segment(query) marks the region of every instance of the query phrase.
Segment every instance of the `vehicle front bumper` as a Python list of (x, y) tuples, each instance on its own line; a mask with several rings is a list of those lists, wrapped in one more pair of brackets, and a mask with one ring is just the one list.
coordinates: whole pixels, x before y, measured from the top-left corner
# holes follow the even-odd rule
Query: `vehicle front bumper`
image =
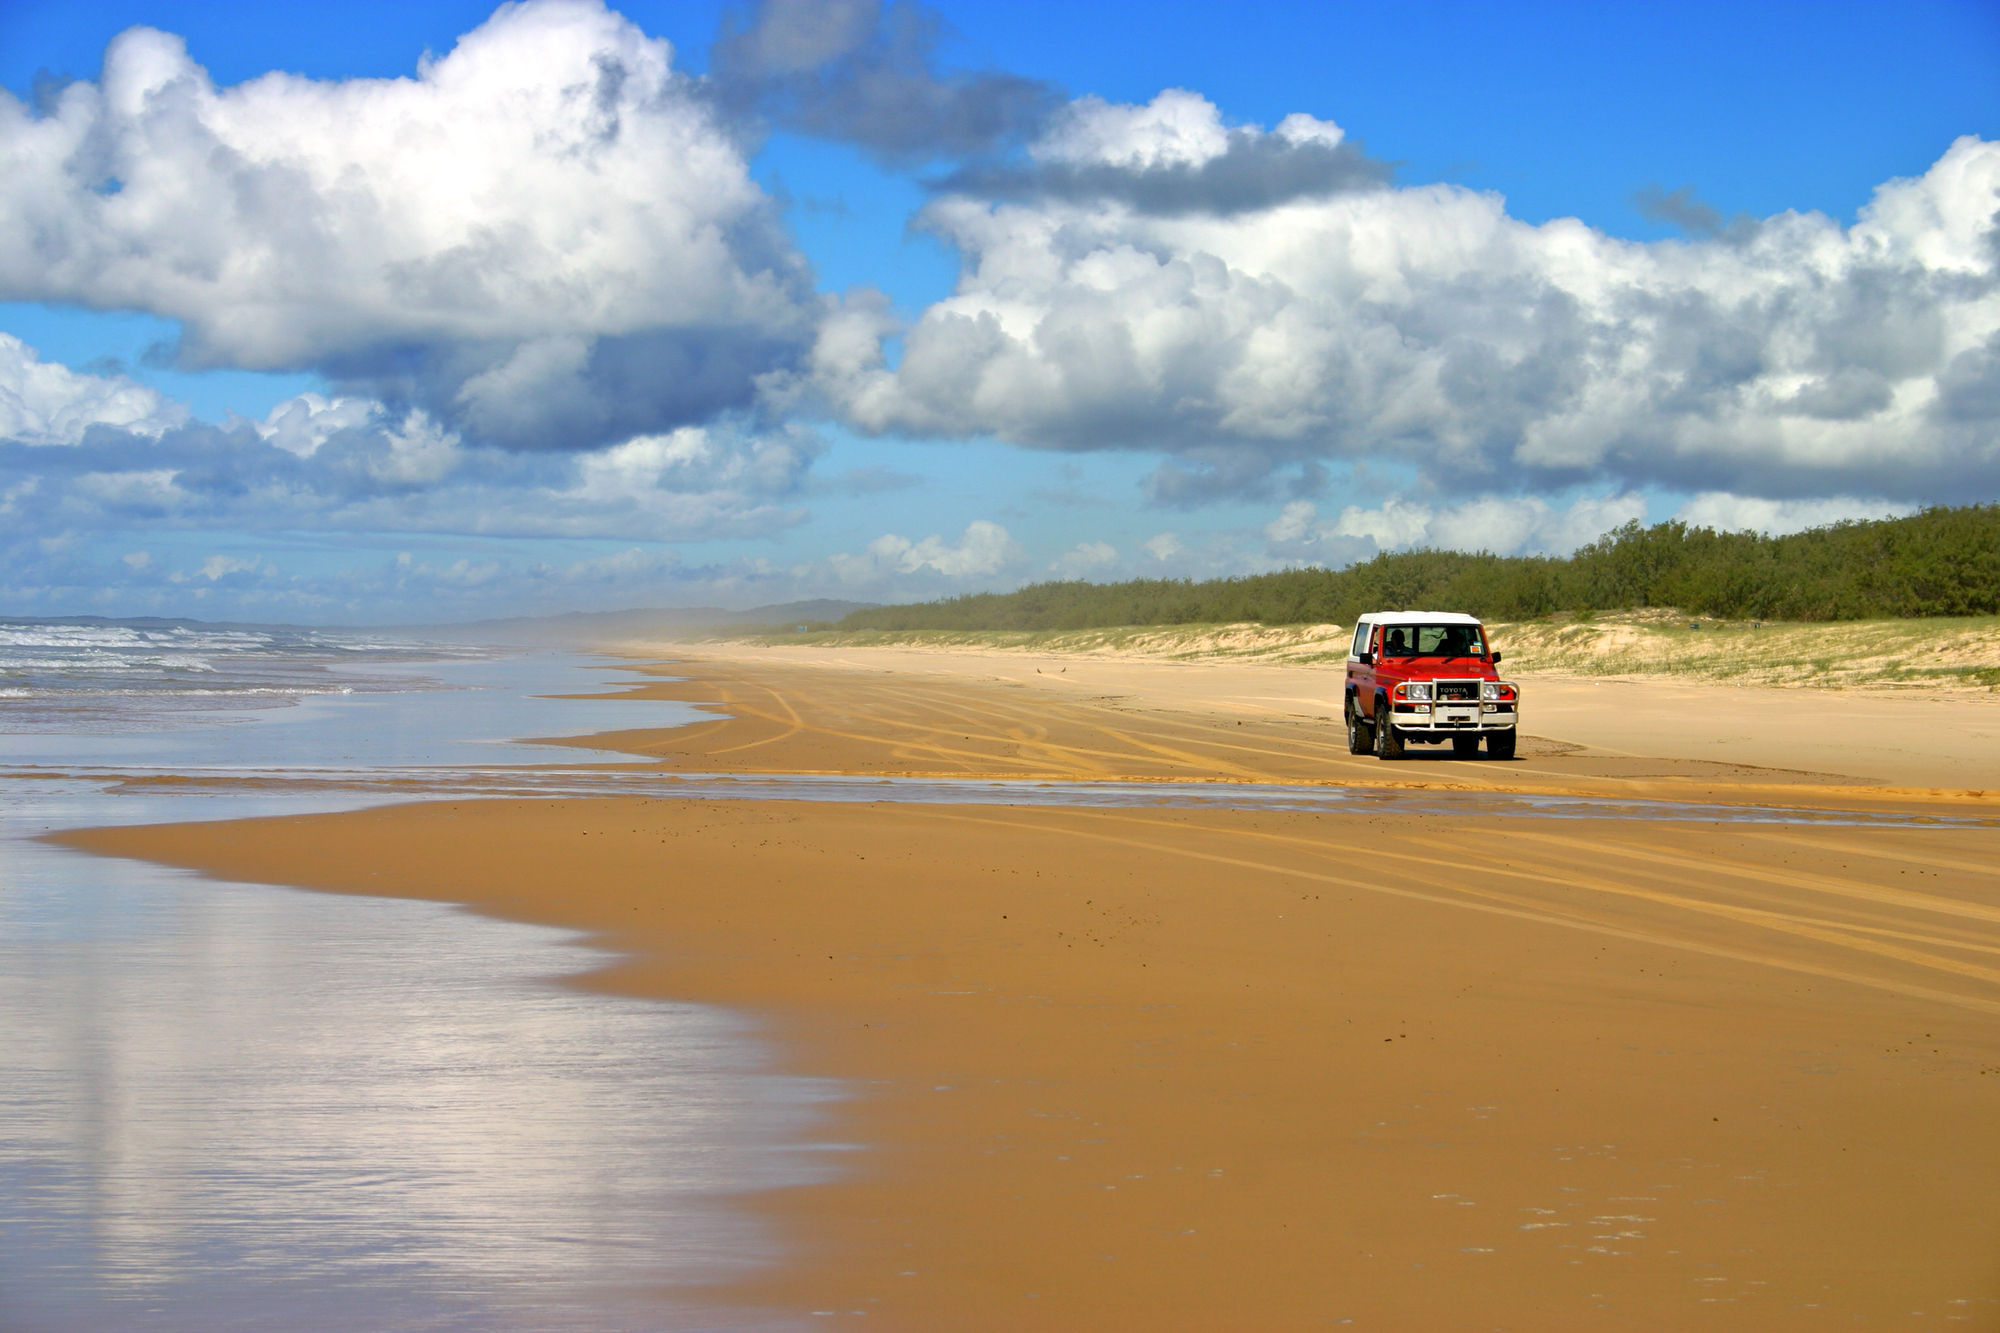
[(1398, 702), (1392, 705), (1392, 724), (1400, 731), (1444, 734), (1513, 729), (1518, 723), (1518, 702), (1506, 703), (1445, 701), (1437, 703), (1412, 703)]

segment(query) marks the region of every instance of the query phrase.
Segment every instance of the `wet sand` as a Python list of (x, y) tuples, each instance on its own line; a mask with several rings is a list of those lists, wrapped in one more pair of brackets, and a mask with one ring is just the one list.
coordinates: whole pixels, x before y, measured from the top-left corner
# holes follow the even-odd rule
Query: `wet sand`
[[(1562, 702), (1563, 685), (1531, 691), (1522, 759), (1512, 764), (1349, 757), (1313, 672), (891, 655), (704, 651), (640, 692), (717, 705), (715, 722), (614, 736), (616, 747), (682, 771), (1250, 780), (1530, 791), (1909, 813), (1908, 827), (1850, 827), (1233, 811), (600, 799), (429, 803), (338, 815), (72, 834), (70, 842), (245, 879), (456, 901), (505, 917), (589, 929), (626, 957), (587, 985), (726, 1005), (760, 1015), (798, 1072), (847, 1079), (855, 1092), (822, 1131), (852, 1148), (842, 1180), (753, 1199), (793, 1247), (794, 1262), (732, 1294), (748, 1306), (902, 1329), (1788, 1329), (2000, 1325), (2000, 828), (1929, 821), (2000, 818), (1994, 759), (1964, 738), (2000, 720), (1988, 700), (1948, 713), (1924, 699), (1872, 701), (1907, 740), (1884, 755), (1850, 750), (1764, 691), (1696, 691), (1646, 730), (1646, 707)], [(1741, 729), (1744, 743), (1705, 754), (1702, 726)]]

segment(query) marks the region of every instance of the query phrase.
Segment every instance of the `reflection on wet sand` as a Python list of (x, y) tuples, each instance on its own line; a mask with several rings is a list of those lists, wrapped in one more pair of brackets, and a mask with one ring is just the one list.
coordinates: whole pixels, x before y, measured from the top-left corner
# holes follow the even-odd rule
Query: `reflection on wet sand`
[(811, 1164), (756, 1148), (798, 1133), (819, 1091), (766, 1073), (743, 1023), (711, 1010), (619, 1000), (541, 984), (562, 938), (547, 930), (474, 920), (433, 904), (342, 899), (117, 867), (48, 849), (12, 862), (0, 903), (0, 1041), (9, 1073), (1, 1099), (7, 1326), (68, 1330), (109, 1327), (662, 1327), (658, 1290), (714, 1281), (770, 1257), (770, 1242), (718, 1196), (750, 1185), (811, 1178)]
[(150, 713), (81, 744), (43, 727), (4, 737), (9, 758), (49, 760), (75, 749), (134, 772), (134, 761), (220, 775), (251, 770), (291, 776), (328, 763), (358, 779), (350, 790), (307, 782), (132, 782), (53, 778), (45, 764), (9, 768), (0, 802), (0, 1328), (47, 1333), (113, 1329), (765, 1329), (789, 1325), (719, 1306), (702, 1292), (777, 1257), (775, 1237), (729, 1199), (738, 1192), (820, 1179), (832, 1159), (798, 1148), (834, 1087), (770, 1070), (770, 1047), (747, 1019), (715, 1009), (611, 997), (555, 982), (605, 961), (572, 932), (501, 923), (431, 903), (326, 897), (95, 858), (29, 840), (52, 826), (334, 809), (359, 803), (390, 762), (445, 762), (458, 751), (502, 759), (546, 753), (545, 747), (465, 746), (466, 738), (595, 721), (615, 704), (521, 701), (521, 692), (578, 684), (574, 658), (446, 663), (454, 689), (329, 699), (282, 711), (160, 726)]

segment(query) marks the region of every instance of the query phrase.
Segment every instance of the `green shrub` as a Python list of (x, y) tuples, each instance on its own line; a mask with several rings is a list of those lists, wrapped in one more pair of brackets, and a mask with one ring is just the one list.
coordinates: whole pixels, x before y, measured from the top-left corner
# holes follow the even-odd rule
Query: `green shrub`
[(984, 593), (856, 612), (840, 623), (841, 630), (1058, 630), (1199, 623), (1346, 624), (1369, 610), (1399, 608), (1462, 610), (1500, 621), (1656, 607), (1728, 619), (1827, 621), (2000, 613), (2000, 504), (1928, 509), (1902, 519), (1842, 523), (1782, 537), (1720, 532), (1676, 522), (1625, 525), (1565, 558), (1424, 550), (1387, 554), (1341, 570), (1309, 568), (1207, 581), (1142, 579), (1108, 584), (1068, 581), (1034, 584), (1009, 594)]

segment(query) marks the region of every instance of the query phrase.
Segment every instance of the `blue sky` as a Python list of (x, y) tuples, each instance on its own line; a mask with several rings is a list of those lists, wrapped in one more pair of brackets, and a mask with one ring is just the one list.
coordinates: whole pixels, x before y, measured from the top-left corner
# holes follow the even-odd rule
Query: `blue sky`
[(1057, 577), (1200, 576), (1357, 559), (1414, 545), (1562, 552), (1634, 517), (1774, 530), (2000, 496), (2000, 14), (1989, 5), (1363, 6), (803, 3), (256, 6), (131, 3), (0, 8), (0, 278), (0, 614), (143, 613), (329, 621), (410, 621), (590, 608), (928, 597)]

